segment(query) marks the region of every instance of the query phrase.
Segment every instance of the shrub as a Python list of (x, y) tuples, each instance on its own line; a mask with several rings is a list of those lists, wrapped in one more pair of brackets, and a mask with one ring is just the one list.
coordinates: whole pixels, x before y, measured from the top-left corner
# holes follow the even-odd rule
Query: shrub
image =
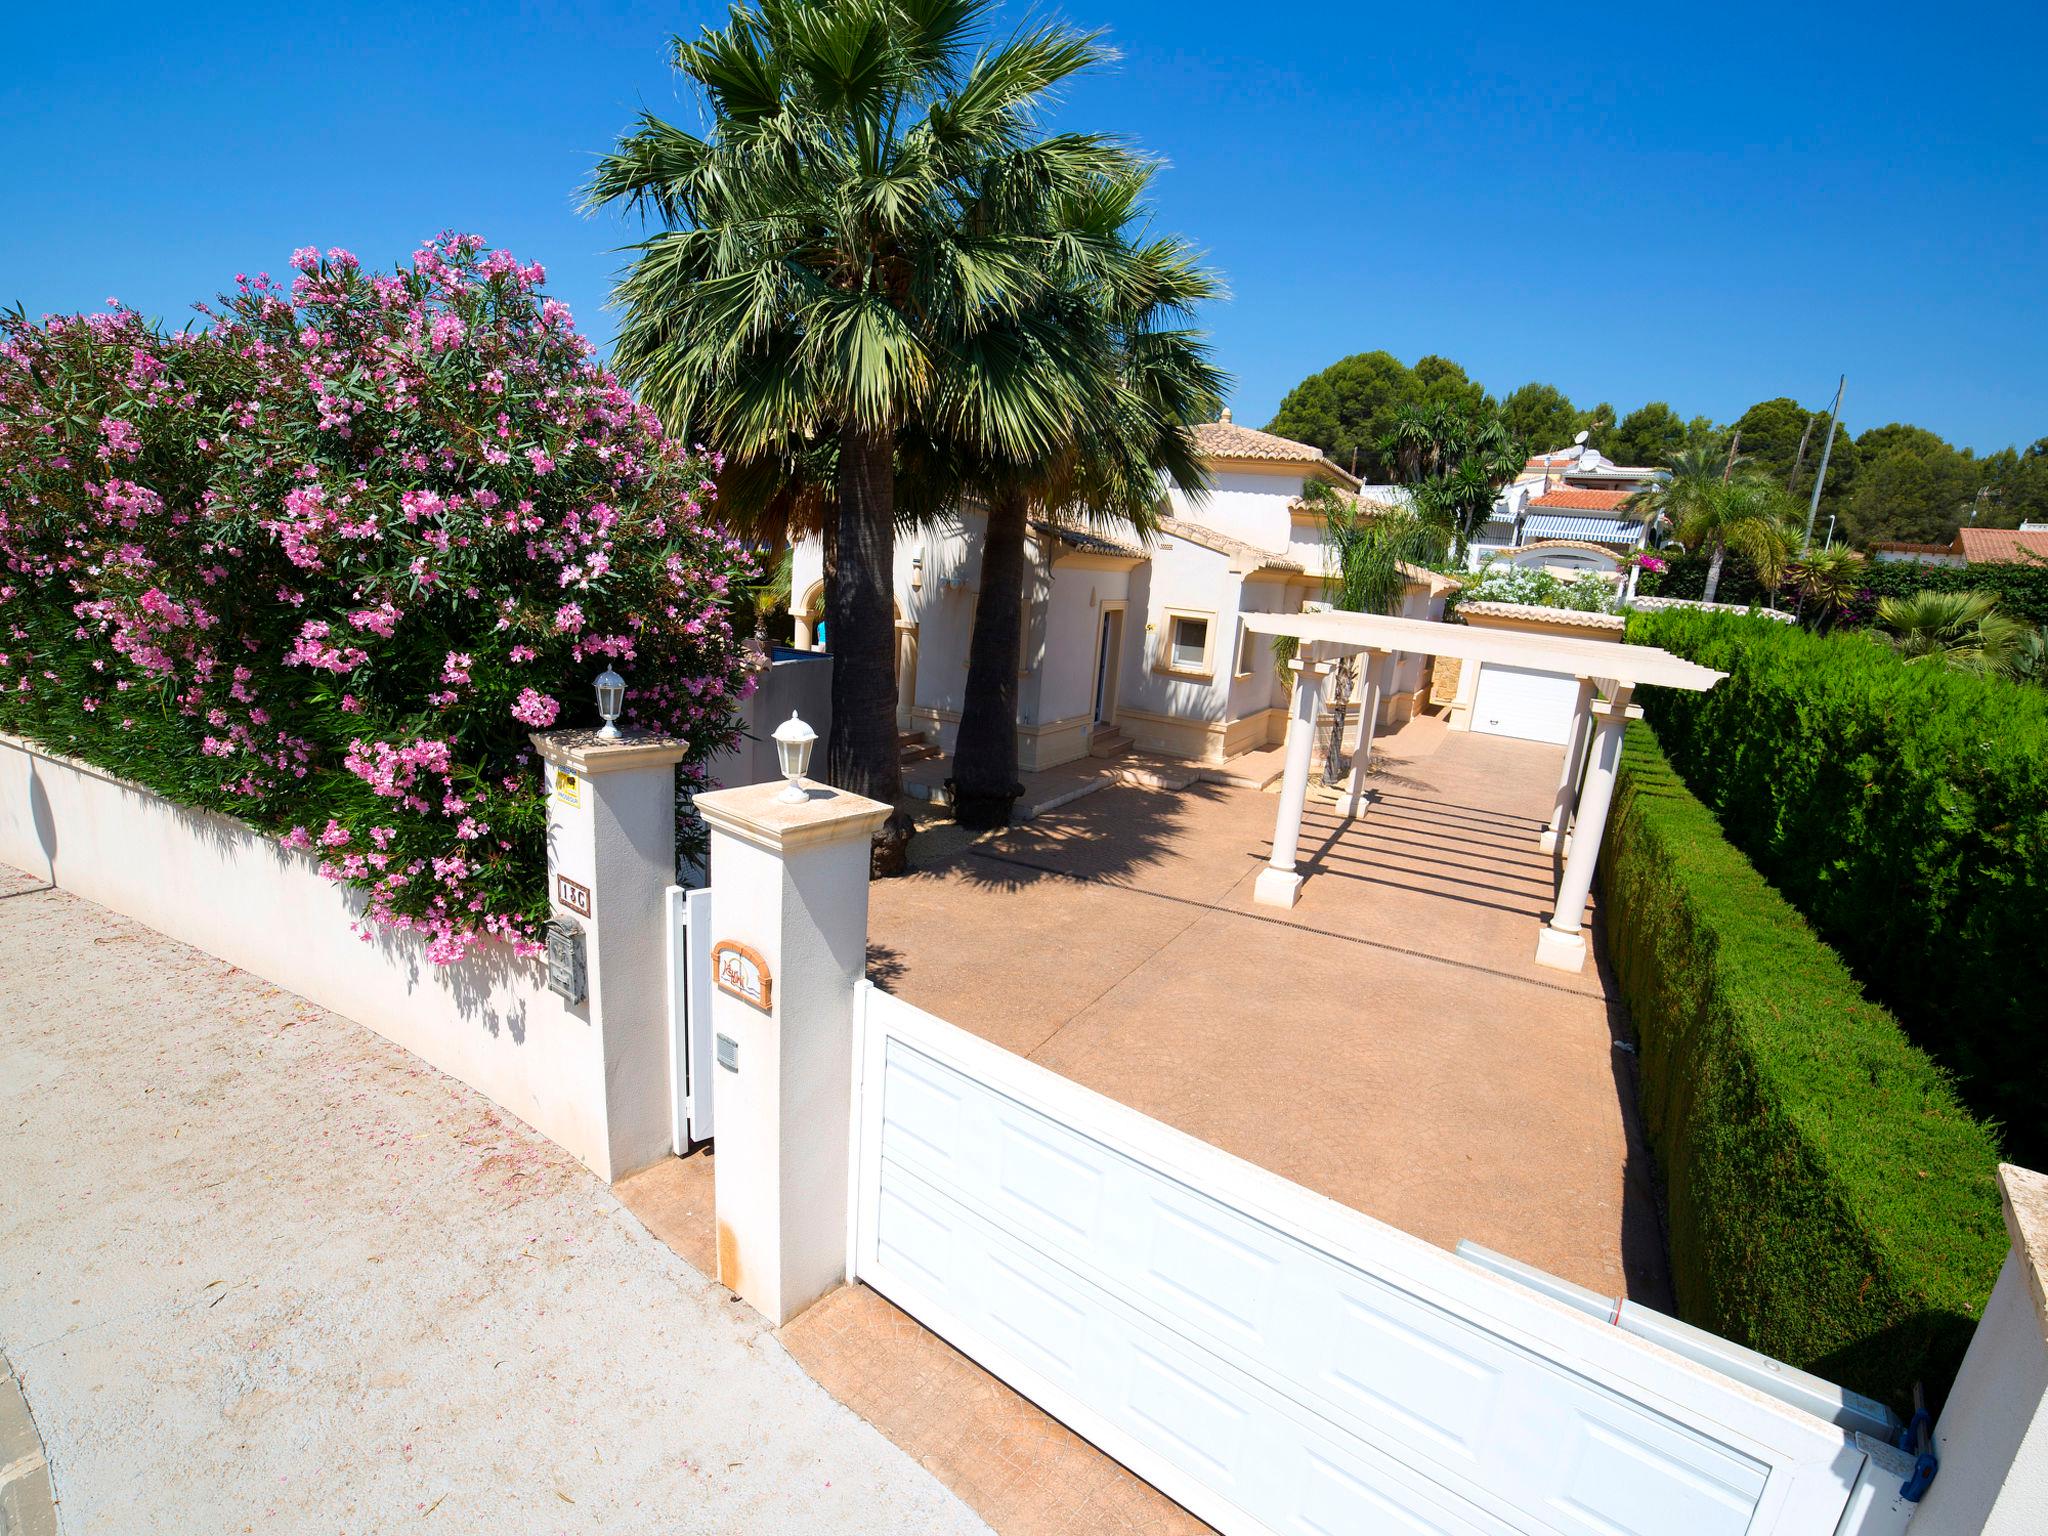
[(289, 291), (260, 274), (200, 313), (203, 325), (170, 335), (123, 308), (90, 317), (6, 318), (0, 342), (0, 724), (190, 804), (228, 813), (322, 855), (326, 872), (364, 891), (369, 922), (424, 933), (435, 962), (450, 962), (487, 933), (527, 949), (545, 912), (545, 803), (528, 733), (591, 715), (591, 678), (609, 662), (628, 677), (627, 722), (690, 737), (698, 764), (729, 740), (746, 675), (728, 616), (728, 594), (747, 577), (748, 554), (709, 521), (710, 466), (690, 460), (590, 357), (565, 308), (540, 294), (541, 270), (452, 234), (431, 242), (395, 273), (369, 276), (347, 252), (299, 251)]
[(1962, 1109), (1944, 1072), (1909, 1042), (1885, 1010), (1867, 1001), (1839, 958), (1721, 834), (1711, 814), (1672, 772), (1647, 727), (1631, 726), (1600, 867), (1606, 945), (1639, 1038), (1640, 1103), (1666, 1186), (1674, 1282), (1681, 1315), (1697, 1324), (1901, 1407), (1919, 1378), (1939, 1395), (1953, 1375), (2006, 1251), (1992, 1133)]
[(1567, 581), (1547, 570), (1493, 562), (1484, 567), (1477, 580), (1466, 585), (1457, 595), (1459, 602), (1481, 601), (1550, 607), (1592, 612), (1613, 612), (1618, 604), (1620, 589), (1615, 583), (1589, 571)]
[(2048, 1053), (2043, 1028), (2048, 962), (2041, 921), (2048, 908), (2048, 695), (2037, 687), (1925, 663), (1908, 665), (1881, 642), (1858, 633), (1817, 635), (1760, 619), (1671, 610), (1631, 616), (1629, 639), (1659, 645), (1731, 675), (1709, 693), (1649, 690), (1644, 708), (1674, 766), (1717, 817), (1725, 834), (1815, 926), (1916, 1041), (1956, 1074), (1965, 1097), (1979, 1114), (2004, 1121), (2009, 1151), (2036, 1166), (2048, 1160)]

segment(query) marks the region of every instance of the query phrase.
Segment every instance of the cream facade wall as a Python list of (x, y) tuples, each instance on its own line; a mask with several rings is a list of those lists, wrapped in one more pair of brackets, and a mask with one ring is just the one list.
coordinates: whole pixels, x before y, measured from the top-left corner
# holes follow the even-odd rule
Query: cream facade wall
[(1302, 463), (1275, 462), (1271, 464), (1237, 463), (1214, 468), (1211, 488), (1198, 497), (1169, 482), (1165, 492), (1170, 517), (1196, 522), (1266, 551), (1287, 551), (1294, 537), (1289, 504), (1302, 495), (1306, 477)]

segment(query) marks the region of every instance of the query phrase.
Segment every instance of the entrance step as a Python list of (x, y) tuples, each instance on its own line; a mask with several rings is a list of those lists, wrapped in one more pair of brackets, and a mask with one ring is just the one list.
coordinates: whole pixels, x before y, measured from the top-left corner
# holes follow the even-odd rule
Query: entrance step
[(905, 766), (942, 757), (942, 752), (928, 741), (921, 733), (905, 731), (898, 734), (897, 742), (900, 762)]
[(1092, 758), (1107, 759), (1120, 757), (1132, 748), (1132, 739), (1112, 726), (1098, 726), (1090, 739), (1089, 754)]

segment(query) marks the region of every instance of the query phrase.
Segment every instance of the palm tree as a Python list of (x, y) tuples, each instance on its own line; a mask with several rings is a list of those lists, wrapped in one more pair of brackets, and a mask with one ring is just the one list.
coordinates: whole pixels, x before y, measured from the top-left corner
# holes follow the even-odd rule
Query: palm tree
[[(1396, 614), (1406, 597), (1409, 567), (1440, 564), (1448, 553), (1453, 534), (1447, 528), (1412, 511), (1371, 512), (1357, 498), (1341, 495), (1324, 482), (1314, 482), (1304, 490), (1304, 499), (1319, 516), (1332, 558), (1325, 588), (1329, 602), (1341, 610), (1370, 614)], [(1325, 755), (1325, 783), (1336, 783), (1346, 770), (1343, 745), (1346, 733), (1345, 716), (1355, 677), (1355, 656), (1347, 655), (1340, 661), (1332, 681), (1333, 717)]]
[[(1774, 592), (1783, 581), (1798, 539), (1800, 514), (1791, 497), (1772, 480), (1747, 475), (1727, 480), (1687, 480), (1687, 494), (1676, 517), (1676, 537), (1689, 551), (1707, 550), (1710, 561), (1702, 600), (1714, 602), (1725, 557), (1731, 548), (1747, 559), (1765, 585)], [(1680, 482), (1675, 479), (1659, 489), (1668, 493)]]
[(1033, 513), (1064, 521), (1122, 523), (1147, 536), (1156, 521), (1162, 471), (1188, 490), (1205, 489), (1209, 475), (1194, 449), (1191, 428), (1216, 414), (1225, 380), (1208, 360), (1205, 338), (1181, 325), (1197, 304), (1220, 295), (1220, 286), (1179, 239), (1133, 242), (1129, 229), (1145, 216), (1138, 200), (1153, 171), (1133, 158), (1124, 176), (1103, 179), (1088, 195), (1058, 199), (1049, 207), (1048, 290), (1040, 304), (988, 338), (989, 349), (1022, 360), (1039, 387), (1069, 415), (1069, 435), (1043, 452), (1020, 457), (963, 422), (957, 447), (963, 489), (986, 508), (980, 589), (950, 786), (955, 815), (964, 826), (1004, 826), (1019, 792), (1016, 721), (1027, 525)]
[[(616, 295), (627, 313), (613, 359), (620, 373), (670, 424), (724, 451), (730, 474), (787, 492), (829, 460), (838, 537), (827, 613), (835, 660), (826, 778), (840, 786), (893, 803), (902, 787), (896, 739), (892, 585), (899, 439), (926, 429), (948, 378), (988, 358), (981, 346), (1042, 298), (1045, 198), (1119, 171), (1125, 153), (1100, 136), (1037, 134), (1033, 115), (1051, 88), (1108, 55), (1094, 36), (1051, 24), (986, 44), (987, 0), (764, 0), (732, 6), (727, 26), (675, 44), (675, 66), (694, 85), (712, 123), (702, 138), (648, 113), (596, 170), (588, 204), (622, 203), (664, 226), (639, 244)], [(1017, 458), (1048, 452), (1070, 421), (1012, 369), (991, 368), (954, 392), (950, 409)], [(899, 820), (877, 866), (899, 856), (908, 825)]]
[(1955, 591), (1922, 591), (1908, 597), (1883, 597), (1878, 604), (1878, 620), (1892, 632), (1892, 643), (1909, 664), (1932, 660), (1958, 670), (2003, 674), (2026, 665), (2032, 628), (2023, 621), (1998, 610), (1995, 594), (1977, 590)]

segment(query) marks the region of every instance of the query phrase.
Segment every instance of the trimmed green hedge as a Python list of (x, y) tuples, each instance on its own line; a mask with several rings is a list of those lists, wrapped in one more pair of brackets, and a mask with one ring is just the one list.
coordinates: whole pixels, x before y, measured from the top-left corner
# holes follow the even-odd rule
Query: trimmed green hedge
[(1644, 709), (1673, 765), (1713, 812), (1724, 834), (1816, 928), (1918, 1043), (1952, 1072), (1975, 1114), (2003, 1122), (2007, 1151), (2017, 1162), (2048, 1167), (2048, 737), (2048, 689), (1923, 664), (1908, 666), (1877, 640), (1857, 634), (1820, 635), (1747, 617), (1672, 611), (1631, 617), (1629, 639), (1657, 644), (1731, 675), (1707, 694), (1648, 689)]
[(1600, 868), (1606, 943), (1638, 1036), (1641, 1111), (1666, 1184), (1674, 1285), (1683, 1318), (1859, 1391), (1902, 1406), (1917, 1378), (1938, 1398), (1951, 1380), (2005, 1254), (1993, 1133), (1963, 1110), (1944, 1072), (1911, 1044), (1885, 1010), (1867, 1001), (1840, 959), (1721, 833), (1712, 815), (1678, 778), (1645, 725), (1631, 727)]

